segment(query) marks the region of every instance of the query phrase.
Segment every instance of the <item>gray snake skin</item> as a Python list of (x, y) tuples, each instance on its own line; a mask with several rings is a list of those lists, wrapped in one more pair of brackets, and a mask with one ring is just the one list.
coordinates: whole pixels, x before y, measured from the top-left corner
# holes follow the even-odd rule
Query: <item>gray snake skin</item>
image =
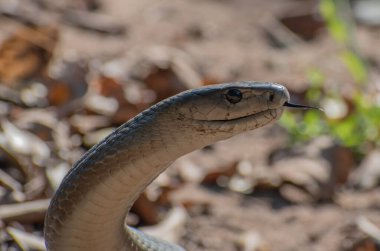
[(126, 216), (134, 202), (150, 182), (180, 156), (213, 143), (246, 131), (256, 129), (276, 120), (281, 116), (284, 106), (289, 100), (289, 94), (285, 87), (277, 84), (248, 81), (209, 86), (187, 91), (162, 101), (143, 112), (121, 126), (99, 143), (90, 149), (74, 166), (64, 179), (52, 199), (46, 216), (44, 233), (47, 249), (54, 251), (116, 251), (120, 250), (131, 251), (157, 251), (184, 250), (181, 247), (149, 236), (124, 224)]

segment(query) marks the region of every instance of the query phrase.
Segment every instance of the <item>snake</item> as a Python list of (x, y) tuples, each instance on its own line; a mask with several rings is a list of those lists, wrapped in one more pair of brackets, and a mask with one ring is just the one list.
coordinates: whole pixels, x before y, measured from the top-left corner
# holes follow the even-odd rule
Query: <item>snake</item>
[(293, 107), (310, 108), (311, 107), (290, 103), (289, 91), (282, 85), (266, 82), (244, 81), (202, 87), (185, 91), (161, 101), (142, 112), (119, 127), (84, 154), (74, 165), (66, 175), (52, 198), (46, 214), (44, 226), (44, 237), (47, 250), (54, 251), (184, 251), (182, 247), (151, 236), (126, 224), (126, 218), (134, 202), (149, 184), (175, 160), (185, 154), (247, 131), (262, 127), (280, 118), (285, 106)]

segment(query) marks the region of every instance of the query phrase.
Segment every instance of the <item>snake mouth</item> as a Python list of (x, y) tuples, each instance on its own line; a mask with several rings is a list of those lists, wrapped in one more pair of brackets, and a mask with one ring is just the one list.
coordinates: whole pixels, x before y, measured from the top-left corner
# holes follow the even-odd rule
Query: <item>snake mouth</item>
[(256, 113), (255, 113), (248, 115), (226, 121), (235, 121), (251, 119), (256, 119), (263, 118), (273, 120), (279, 118), (282, 113), (283, 108), (281, 107), (279, 107), (279, 108), (263, 110), (263, 111)]
[[(200, 133), (200, 135), (212, 135), (216, 137), (224, 138), (228, 138), (241, 132), (252, 130), (266, 125), (276, 120), (281, 116), (283, 109), (282, 105), (281, 107), (264, 110), (260, 112), (254, 113), (248, 115), (230, 119), (222, 120), (194, 120), (193, 125), (196, 131)], [(225, 137), (227, 133), (228, 137)]]
[(283, 106), (275, 108), (269, 109), (254, 113), (239, 117), (234, 118), (230, 118), (219, 120), (221, 119), (211, 120), (213, 119), (207, 120), (202, 120), (200, 119), (194, 120), (200, 123), (204, 123), (211, 124), (209, 123), (222, 124), (228, 124), (235, 125), (240, 123), (252, 121), (256, 120), (259, 121), (262, 117), (262, 120), (270, 122), (274, 120), (275, 120), (281, 116), (283, 110)]
[(261, 117), (265, 118), (266, 119), (274, 120), (280, 117), (284, 108), (308, 109), (314, 109), (323, 111), (322, 109), (318, 107), (299, 104), (288, 102), (290, 101), (285, 101), (281, 106), (274, 108), (269, 109), (254, 113), (234, 118), (218, 119), (212, 120), (214, 119), (195, 119), (195, 121), (202, 122), (209, 122), (222, 123), (231, 122), (229, 123), (237, 122), (249, 119), (257, 119)]

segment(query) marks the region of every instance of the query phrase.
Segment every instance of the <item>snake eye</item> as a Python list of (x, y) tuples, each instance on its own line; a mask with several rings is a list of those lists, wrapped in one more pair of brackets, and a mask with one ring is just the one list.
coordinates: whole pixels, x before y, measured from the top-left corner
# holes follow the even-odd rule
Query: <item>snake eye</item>
[(241, 101), (242, 97), (242, 94), (240, 90), (236, 89), (231, 89), (227, 91), (225, 95), (226, 98), (230, 103), (235, 104)]

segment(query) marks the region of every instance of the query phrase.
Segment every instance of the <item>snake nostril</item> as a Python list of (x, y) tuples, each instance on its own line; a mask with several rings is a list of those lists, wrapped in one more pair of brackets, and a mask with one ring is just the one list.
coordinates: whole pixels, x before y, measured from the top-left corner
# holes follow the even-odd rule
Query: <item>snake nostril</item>
[(274, 93), (270, 93), (269, 97), (269, 101), (273, 102), (274, 100), (274, 95), (275, 97)]

